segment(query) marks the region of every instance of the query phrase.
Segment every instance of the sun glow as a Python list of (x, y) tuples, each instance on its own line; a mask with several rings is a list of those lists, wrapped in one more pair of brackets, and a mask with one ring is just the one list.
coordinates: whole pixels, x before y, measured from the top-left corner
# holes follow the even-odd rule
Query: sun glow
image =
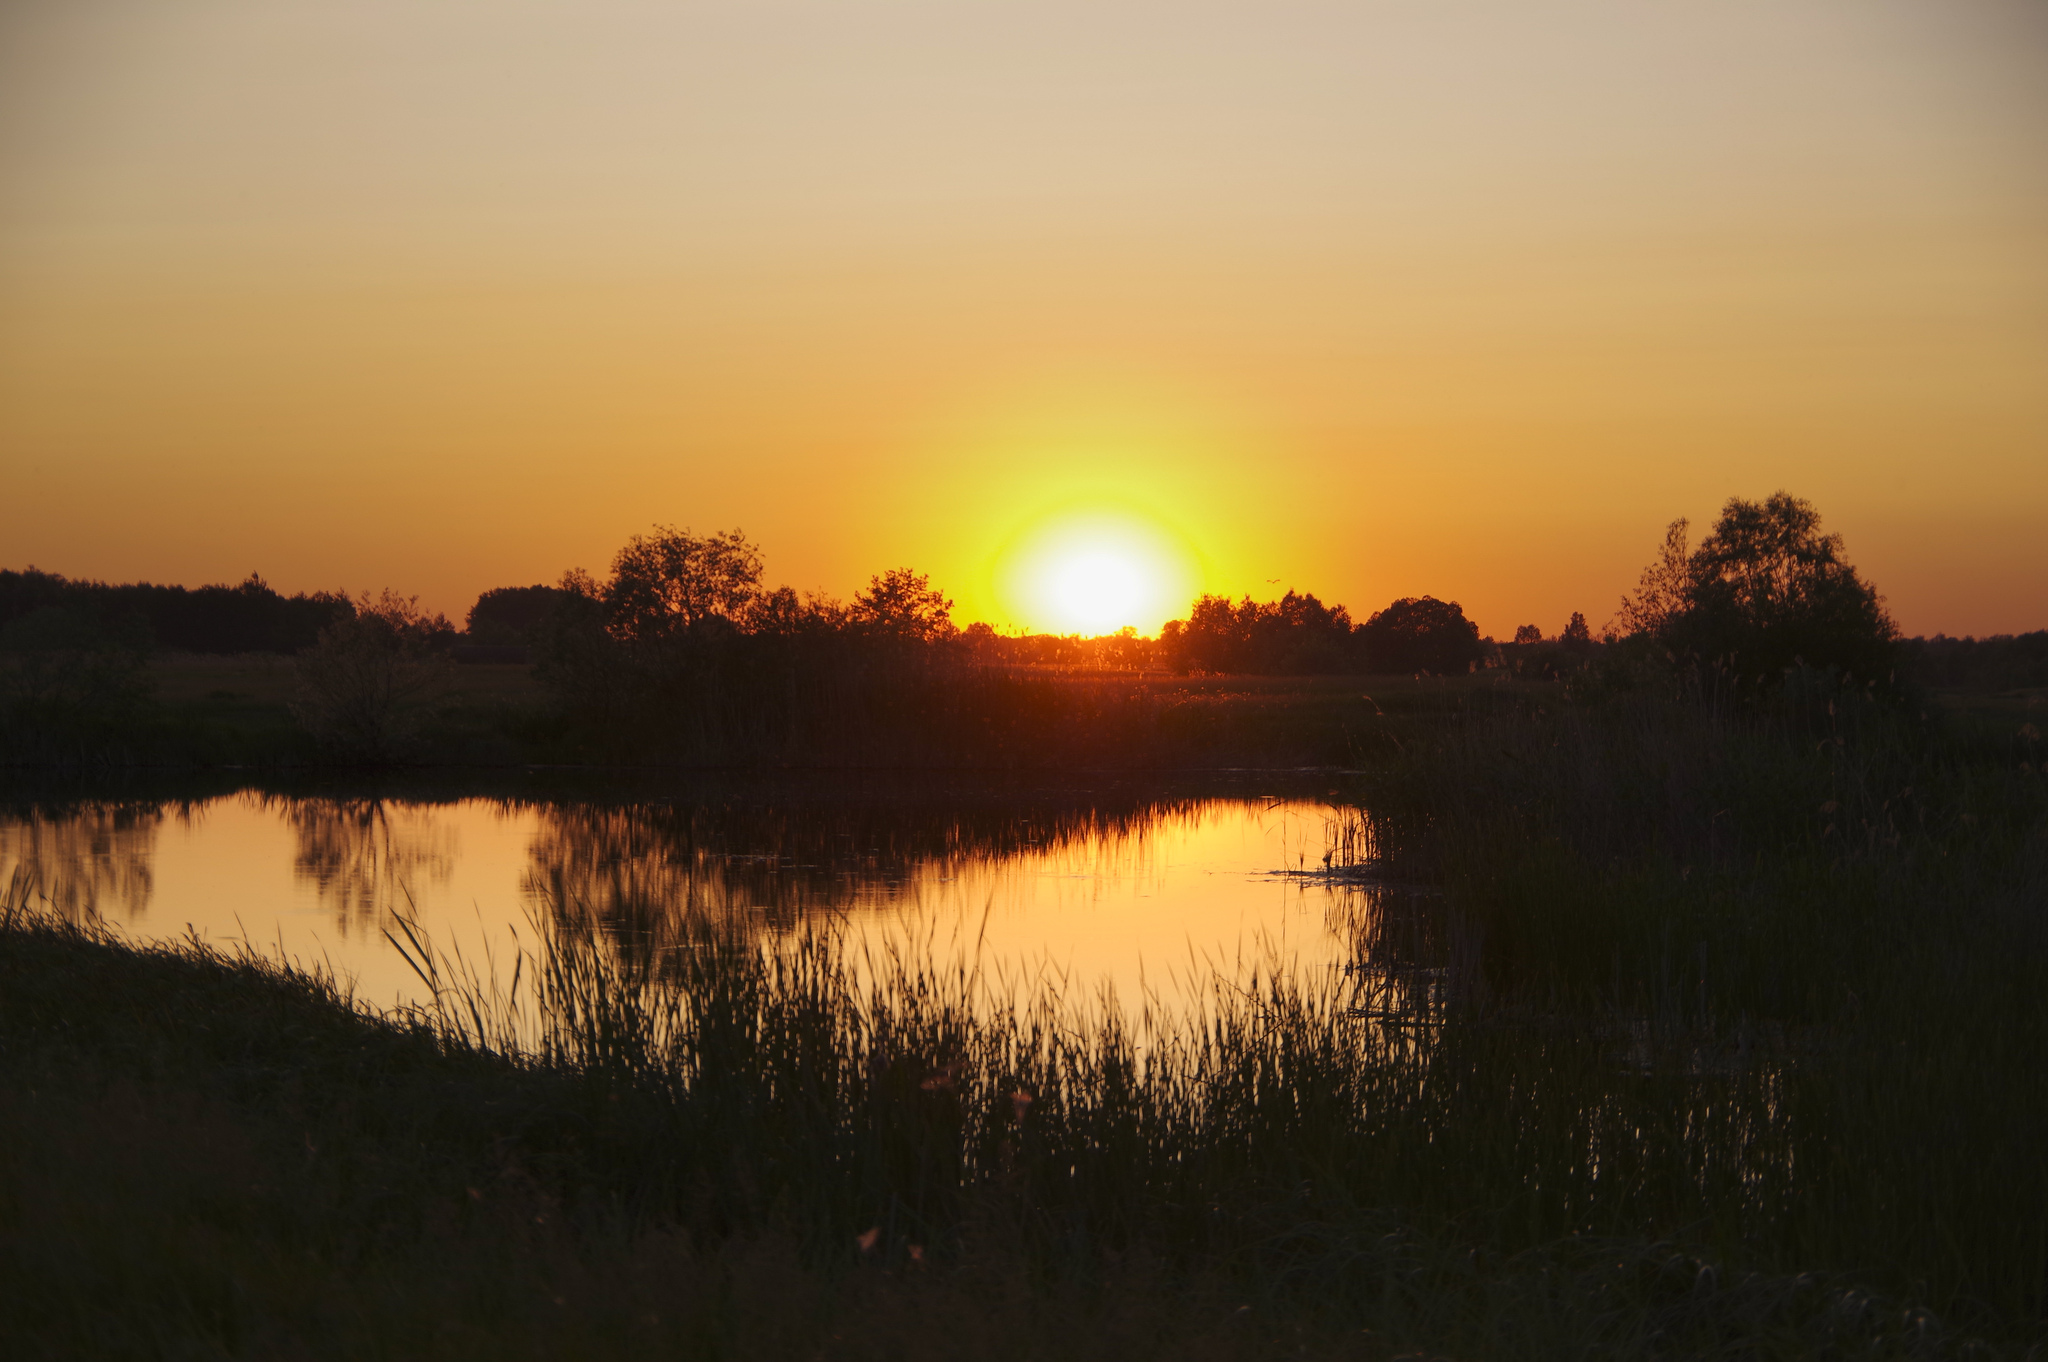
[(1129, 626), (1149, 635), (1167, 619), (1184, 614), (1201, 583), (1194, 551), (1178, 534), (1147, 516), (1129, 511), (1082, 511), (1051, 516), (1017, 537), (999, 558), (997, 592), (1012, 620), (1030, 630), (1099, 636)]

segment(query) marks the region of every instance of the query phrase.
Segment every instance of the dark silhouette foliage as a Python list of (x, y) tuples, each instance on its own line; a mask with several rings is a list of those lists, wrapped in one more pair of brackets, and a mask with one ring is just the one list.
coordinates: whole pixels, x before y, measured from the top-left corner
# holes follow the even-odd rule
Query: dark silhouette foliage
[(1635, 596), (1624, 598), (1618, 619), (1625, 633), (1655, 641), (1674, 656), (1717, 667), (1750, 686), (1771, 682), (1793, 668), (1804, 667), (1872, 680), (1889, 679), (1897, 660), (1897, 631), (1879, 596), (1844, 558), (1841, 536), (1821, 533), (1819, 514), (1811, 504), (1781, 491), (1760, 503), (1731, 498), (1709, 536), (1688, 552), (1686, 520), (1672, 523), (1657, 558), (1644, 572)]
[(741, 620), (758, 593), (763, 561), (758, 550), (738, 529), (699, 539), (684, 531), (658, 526), (651, 535), (632, 537), (614, 559), (611, 578), (604, 589), (608, 628), (614, 637), (629, 643), (654, 644), (671, 641), (713, 620), (729, 625)]
[(954, 602), (930, 586), (928, 576), (901, 567), (873, 577), (867, 590), (857, 593), (847, 618), (862, 630), (881, 637), (929, 643), (949, 638), (958, 633), (949, 615)]
[(1512, 642), (1517, 645), (1541, 644), (1544, 640), (1544, 636), (1540, 627), (1534, 624), (1526, 624), (1517, 627)]
[(959, 642), (966, 655), (979, 664), (1078, 672), (1141, 672), (1166, 665), (1164, 636), (1171, 632), (1171, 624), (1158, 640), (1141, 636), (1129, 625), (1112, 634), (1095, 636), (1038, 634), (1001, 635), (985, 622), (973, 622), (960, 631)]
[(528, 645), (556, 606), (563, 593), (557, 587), (534, 585), (523, 587), (504, 587), (484, 591), (467, 614), (465, 632), (468, 642), (485, 645)]
[(1589, 626), (1582, 612), (1573, 611), (1559, 639), (1565, 647), (1582, 652), (1590, 649), (1593, 641)]
[(346, 594), (320, 592), (283, 597), (255, 574), (236, 586), (212, 585), (195, 588), (138, 583), (117, 585), (68, 579), (30, 567), (24, 571), (0, 570), (0, 627), (41, 610), (60, 609), (130, 640), (140, 638), (145, 646), (167, 650), (217, 654), (261, 652), (293, 653), (311, 645), (324, 627), (351, 614), (353, 607)]
[(1423, 672), (1440, 675), (1465, 673), (1483, 661), (1488, 652), (1476, 625), (1465, 617), (1459, 604), (1423, 597), (1400, 599), (1369, 618), (1358, 630), (1369, 670), (1382, 673)]
[(1955, 638), (1940, 634), (1901, 641), (1901, 670), (1921, 685), (1979, 691), (2002, 691), (2048, 687), (2048, 629), (2021, 634)]
[(1177, 671), (1279, 675), (1363, 673), (1464, 673), (1487, 658), (1490, 647), (1457, 605), (1427, 597), (1398, 600), (1360, 625), (1354, 625), (1344, 605), (1326, 606), (1314, 595), (1289, 591), (1280, 601), (1261, 603), (1247, 597), (1236, 603), (1210, 594), (1196, 600), (1187, 620), (1167, 622), (1157, 645), (1161, 663)]
[(623, 547), (604, 582), (579, 571), (564, 576), (552, 609), (537, 634), (537, 674), (555, 697), (561, 716), (600, 748), (630, 741), (639, 757), (709, 761), (817, 759), (847, 735), (875, 737), (931, 725), (942, 706), (932, 702), (937, 677), (957, 674), (970, 657), (949, 617), (951, 602), (923, 575), (904, 568), (880, 574), (848, 605), (817, 595), (801, 597), (791, 588), (762, 589), (760, 552), (737, 529), (703, 538), (660, 526)]
[(1315, 595), (1289, 592), (1279, 601), (1260, 603), (1247, 596), (1234, 606), (1226, 597), (1205, 594), (1192, 604), (1188, 620), (1168, 622), (1160, 638), (1162, 660), (1179, 671), (1292, 675), (1334, 673), (1355, 669), (1357, 659), (1352, 622), (1344, 606), (1325, 606)]
[(314, 646), (300, 653), (297, 664), (300, 692), (293, 709), (304, 727), (327, 751), (348, 761), (380, 762), (402, 757), (449, 685), (446, 641), (454, 633), (446, 618), (421, 611), (416, 598), (402, 597), (388, 589), (375, 599), (366, 593), (354, 613), (323, 630)]
[(146, 672), (148, 631), (145, 622), (132, 614), (110, 622), (85, 611), (61, 605), (43, 605), (0, 626), (0, 759), (8, 762), (69, 763), (106, 758), (136, 735), (146, 717), (151, 688)]

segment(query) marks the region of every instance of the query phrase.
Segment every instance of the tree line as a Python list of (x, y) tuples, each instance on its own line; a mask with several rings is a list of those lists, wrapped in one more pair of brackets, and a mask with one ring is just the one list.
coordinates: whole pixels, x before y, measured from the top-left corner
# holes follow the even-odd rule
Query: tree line
[(1789, 683), (1898, 692), (1902, 684), (2037, 686), (2048, 676), (2048, 632), (1983, 640), (1906, 640), (1810, 504), (1781, 492), (1759, 502), (1731, 499), (1697, 546), (1679, 520), (1597, 641), (1581, 612), (1553, 639), (1527, 624), (1506, 644), (1484, 638), (1455, 601), (1403, 597), (1357, 623), (1346, 608), (1294, 590), (1271, 602), (1206, 595), (1151, 640), (1127, 630), (1098, 639), (1002, 636), (985, 624), (954, 625), (951, 600), (924, 575), (903, 567), (879, 573), (849, 600), (764, 585), (762, 552), (737, 529), (700, 536), (668, 526), (628, 539), (602, 577), (574, 569), (554, 584), (487, 590), (470, 610), (463, 633), (402, 595), (279, 594), (255, 575), (238, 586), (177, 587), (74, 581), (34, 570), (0, 572), (0, 727), (26, 741), (140, 712), (149, 688), (140, 663), (150, 646), (213, 653), (269, 651), (299, 656), (302, 722), (330, 749), (364, 757), (394, 756), (445, 689), (456, 647), (508, 649), (533, 663), (555, 725), (595, 756), (628, 753), (711, 761), (787, 760), (825, 753), (852, 759), (938, 760), (1040, 746), (1050, 732), (1082, 749), (1119, 726), (1144, 728), (1158, 695), (1130, 705), (1106, 690), (1082, 702), (1031, 679), (1044, 671), (1243, 674), (1461, 674), (1486, 666), (1545, 678), (1597, 666), (1609, 679), (1682, 672), (1757, 696)]
[[(1399, 599), (1356, 623), (1345, 606), (1292, 590), (1273, 602), (1205, 595), (1151, 640), (1127, 630), (1095, 639), (1001, 635), (984, 623), (955, 627), (951, 601), (924, 575), (903, 567), (878, 574), (849, 601), (764, 586), (762, 552), (737, 529), (701, 537), (666, 526), (627, 540), (603, 578), (575, 569), (555, 584), (499, 588), (481, 593), (459, 634), (444, 618), (411, 609), (398, 632), (414, 645), (445, 650), (458, 644), (519, 650), (559, 669), (565, 649), (605, 647), (643, 663), (712, 640), (758, 639), (788, 646), (834, 640), (840, 651), (921, 645), (984, 664), (1235, 674), (1462, 673), (1496, 662), (1557, 668), (1615, 642), (1700, 660), (1761, 680), (1793, 667), (1832, 668), (1867, 679), (1892, 674), (1903, 662), (1939, 685), (1998, 677), (2028, 685), (2048, 661), (2048, 633), (1982, 640), (1903, 640), (1876, 592), (1847, 561), (1840, 536), (1824, 533), (1812, 504), (1780, 492), (1758, 503), (1732, 498), (1698, 547), (1689, 546), (1687, 521), (1673, 522), (1653, 560), (1597, 641), (1578, 611), (1555, 639), (1526, 624), (1504, 645), (1483, 636), (1457, 603), (1426, 596)], [(239, 585), (169, 586), (73, 580), (32, 568), (0, 571), (0, 652), (102, 645), (206, 653), (299, 653), (364, 611), (386, 610), (393, 595), (358, 602), (338, 591), (282, 595), (254, 574)]]
[(0, 649), (14, 651), (115, 645), (143, 651), (154, 649), (213, 654), (268, 653), (293, 654), (313, 645), (323, 629), (356, 613), (347, 594), (322, 592), (284, 596), (254, 574), (238, 585), (215, 584), (192, 588), (143, 582), (118, 585), (67, 578), (30, 567), (24, 570), (0, 570)]
[(566, 620), (599, 626), (618, 645), (640, 649), (671, 645), (692, 632), (785, 639), (912, 642), (943, 647), (953, 658), (1004, 665), (1278, 675), (1357, 672), (1464, 673), (1488, 660), (1491, 646), (1457, 604), (1428, 597), (1400, 599), (1355, 626), (1343, 605), (1325, 606), (1315, 595), (1292, 592), (1271, 603), (1204, 595), (1193, 602), (1188, 619), (1167, 621), (1156, 639), (1139, 637), (1133, 628), (1094, 638), (1001, 634), (983, 622), (959, 628), (951, 620), (952, 603), (920, 573), (898, 568), (876, 576), (851, 602), (761, 587), (762, 556), (738, 530), (701, 537), (659, 526), (652, 535), (636, 536), (620, 551), (606, 580), (573, 571), (558, 585), (502, 588), (483, 593), (468, 615), (466, 637), (480, 644), (557, 646)]

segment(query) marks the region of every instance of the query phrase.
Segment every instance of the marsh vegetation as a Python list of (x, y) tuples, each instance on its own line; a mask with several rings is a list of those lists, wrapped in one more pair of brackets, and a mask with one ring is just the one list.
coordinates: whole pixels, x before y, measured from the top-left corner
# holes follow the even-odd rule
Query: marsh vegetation
[[(330, 980), (191, 950), (132, 951), (16, 909), (4, 936), (18, 1168), (43, 1168), (65, 1131), (124, 1102), (178, 1129), (150, 1159), (219, 1127), (248, 1142), (249, 1181), (213, 1186), (192, 1166), (135, 1204), (178, 1252), (137, 1260), (115, 1232), (16, 1222), (61, 1240), (77, 1282), (123, 1280), (139, 1307), (110, 1320), (82, 1291), (26, 1261), (10, 1277), (36, 1338), (59, 1350), (116, 1329), (247, 1352), (260, 1338), (311, 1337), (340, 1291), (335, 1349), (409, 1351), (408, 1330), (483, 1349), (834, 1355), (1070, 1352), (1556, 1355), (1923, 1355), (2024, 1349), (2041, 1337), (2048, 1086), (2035, 1081), (2048, 1030), (2042, 975), (2048, 791), (2038, 739), (2015, 727), (1943, 728), (1869, 699), (1760, 707), (1694, 693), (1564, 696), (1464, 717), (1359, 779), (1324, 873), (1387, 887), (1352, 924), (1351, 969), (1332, 976), (1239, 975), (1186, 1006), (999, 981), (968, 959), (850, 957), (826, 919), (795, 922), (766, 938), (672, 903), (596, 920), (563, 902), (519, 969), (539, 986), (523, 993), (408, 939), (439, 1004), (365, 1020)], [(58, 1214), (17, 1187), (16, 1216)]]

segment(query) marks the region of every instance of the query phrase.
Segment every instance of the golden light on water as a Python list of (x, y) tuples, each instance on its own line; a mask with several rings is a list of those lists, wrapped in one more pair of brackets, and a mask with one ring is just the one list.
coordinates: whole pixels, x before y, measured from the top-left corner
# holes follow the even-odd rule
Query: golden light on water
[(1086, 509), (1054, 513), (1018, 535), (1000, 555), (996, 571), (998, 596), (1010, 620), (1032, 632), (1101, 635), (1129, 626), (1150, 635), (1167, 619), (1183, 616), (1202, 584), (1197, 554), (1178, 532), (1145, 512), (1125, 509)]

